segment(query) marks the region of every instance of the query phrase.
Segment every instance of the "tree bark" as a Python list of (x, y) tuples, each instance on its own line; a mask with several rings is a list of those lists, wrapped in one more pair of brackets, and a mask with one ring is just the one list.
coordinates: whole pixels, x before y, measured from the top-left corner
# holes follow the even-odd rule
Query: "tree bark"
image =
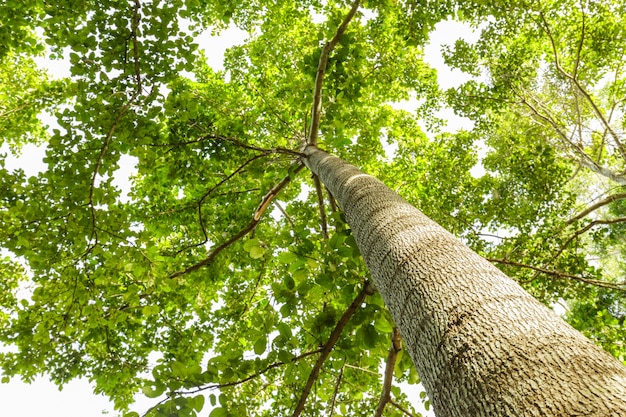
[(351, 165), (312, 146), (304, 148), (305, 163), (320, 179), (336, 199), (343, 210), (373, 279), (399, 329), (438, 417), (459, 416), (626, 416), (626, 367), (594, 344), (523, 290), (519, 285), (419, 211), (382, 183)]

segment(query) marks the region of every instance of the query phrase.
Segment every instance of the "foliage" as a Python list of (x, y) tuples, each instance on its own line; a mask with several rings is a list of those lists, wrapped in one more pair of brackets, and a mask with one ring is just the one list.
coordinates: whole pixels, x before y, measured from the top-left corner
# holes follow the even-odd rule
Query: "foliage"
[(487, 172), (480, 180), (489, 188), (483, 188), (483, 206), (492, 219), (480, 226), (499, 236), (495, 247), (484, 249), (487, 256), (524, 284), (531, 293), (548, 302), (560, 301), (572, 304), (567, 316), (574, 326), (584, 331), (618, 357), (624, 357), (620, 319), (624, 310), (619, 301), (624, 290), (623, 263), (624, 244), (620, 232), (626, 219), (619, 209), (624, 199), (624, 95), (624, 6), (620, 1), (581, 1), (504, 2), (492, 4), (481, 12), (461, 16), (481, 29), (480, 39), (474, 45), (460, 39), (444, 53), (448, 64), (474, 74), (474, 79), (447, 93), (447, 103), (476, 123), (470, 136), (488, 150), (481, 162)]
[[(300, 171), (298, 148), (310, 137), (314, 96), (325, 45), (348, 23), (328, 57), (323, 84), (319, 144), (383, 179), (429, 215), (522, 280), (543, 301), (571, 300), (571, 322), (607, 346), (623, 333), (622, 293), (613, 291), (619, 279), (591, 261), (588, 254), (599, 254), (603, 263), (614, 249), (623, 250), (618, 223), (590, 225), (598, 210), (575, 219), (579, 204), (589, 198), (589, 172), (577, 170), (577, 165), (603, 167), (618, 175), (623, 161), (606, 124), (580, 138), (583, 150), (570, 150), (557, 130), (587, 125), (600, 117), (576, 83), (600, 91), (593, 98), (605, 116), (613, 107), (620, 126), (622, 86), (617, 43), (599, 42), (604, 29), (621, 37), (623, 10), (593, 2), (583, 7), (591, 36), (583, 38), (584, 49), (570, 46), (581, 34), (567, 19), (580, 22), (581, 8), (546, 2), (540, 10), (510, 2), (365, 1), (348, 22), (350, 4), (340, 1), (246, 1), (241, 3), (190, 0), (78, 2), (67, 0), (50, 5), (22, 1), (23, 13), (5, 8), (0, 36), (20, 31), (0, 54), (0, 130), (12, 154), (26, 143), (45, 144), (47, 170), (33, 177), (1, 167), (2, 195), (0, 240), (9, 257), (1, 261), (0, 341), (15, 348), (0, 355), (3, 376), (29, 379), (43, 372), (60, 386), (79, 376), (93, 381), (96, 391), (110, 396), (120, 410), (128, 411), (138, 391), (156, 401), (146, 415), (231, 415), (289, 415), (304, 398), (304, 414), (372, 415), (384, 387), (379, 372), (391, 347), (394, 325), (378, 294), (372, 292), (355, 242), (332, 198)], [(423, 60), (423, 46), (436, 23), (454, 15), (478, 23), (491, 16), (478, 45), (458, 43), (447, 59), (468, 72), (490, 71), (488, 82), (474, 81), (447, 95), (450, 103), (477, 122), (474, 132), (425, 134), (421, 126), (437, 126), (433, 114), (442, 100), (434, 72)], [(203, 30), (218, 31), (234, 24), (249, 34), (245, 42), (227, 50), (223, 71), (213, 71), (192, 39)], [(41, 53), (71, 61), (71, 77), (51, 81), (32, 58)], [(573, 80), (558, 70), (544, 22), (570, 30), (557, 32), (561, 66), (578, 68)], [(394, 385), (384, 414), (391, 416), (414, 410), (406, 395)], [(409, 358), (401, 349), (395, 359), (395, 381), (419, 381)], [(422, 105), (414, 115), (390, 105), (415, 96)], [(129, 183), (119, 182), (120, 167), (132, 161), (136, 170)], [(622, 194), (608, 182), (593, 181), (595, 193)], [(521, 95), (540, 104), (547, 113), (533, 114)], [(38, 119), (43, 112), (55, 115), (47, 130)], [(477, 163), (485, 167), (486, 175), (471, 175)], [(598, 87), (610, 68), (615, 80)], [(601, 156), (584, 165), (582, 153)], [(485, 158), (477, 151), (481, 145), (490, 149)], [(387, 147), (398, 147), (393, 157), (386, 154)], [(495, 241), (487, 235), (506, 233)], [(610, 352), (623, 356), (620, 346)]]

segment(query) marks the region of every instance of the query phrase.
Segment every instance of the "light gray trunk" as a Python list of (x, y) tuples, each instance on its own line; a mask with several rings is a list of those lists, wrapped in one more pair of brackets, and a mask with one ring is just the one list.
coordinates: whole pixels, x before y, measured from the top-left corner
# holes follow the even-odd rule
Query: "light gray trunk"
[(310, 145), (305, 150), (307, 166), (317, 175), (338, 201), (352, 230), (373, 279), (399, 329), (438, 417), (523, 416), (626, 416), (626, 366), (599, 348), (532, 297), (517, 284), (378, 180), (361, 172), (353, 166)]

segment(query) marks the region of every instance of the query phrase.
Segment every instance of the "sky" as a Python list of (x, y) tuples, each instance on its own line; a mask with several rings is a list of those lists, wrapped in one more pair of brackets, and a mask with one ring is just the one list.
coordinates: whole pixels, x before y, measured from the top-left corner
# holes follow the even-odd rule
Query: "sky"
[[(83, 417), (100, 416), (118, 416), (111, 403), (103, 396), (94, 395), (88, 380), (76, 380), (69, 383), (60, 392), (59, 388), (42, 377), (37, 379), (31, 384), (26, 384), (15, 378), (9, 384), (0, 384), (0, 399), (2, 403), (2, 414), (9, 416)], [(476, 35), (469, 27), (456, 22), (443, 22), (438, 24), (425, 51), (426, 59), (438, 72), (439, 83), (443, 89), (457, 86), (468, 79), (467, 75), (457, 70), (452, 71), (444, 64), (441, 52), (441, 45), (452, 44), (460, 37), (469, 41), (476, 40)], [(196, 39), (203, 48), (213, 69), (221, 69), (225, 50), (232, 45), (240, 43), (244, 40), (246, 34), (236, 29), (229, 29), (217, 37), (212, 37), (208, 31)], [(20, 158), (7, 159), (7, 168), (23, 168), (27, 175), (35, 175), (46, 167), (42, 161), (44, 149), (30, 145), (26, 145)], [(52, 61), (40, 59), (38, 63), (48, 68), (53, 75), (62, 76), (69, 74), (69, 63), (62, 61)], [(468, 121), (455, 115), (450, 111), (445, 111), (440, 114), (449, 120), (449, 129), (469, 128)], [(117, 173), (120, 182), (127, 182), (134, 168), (131, 163), (123, 165)], [(133, 409), (141, 413), (156, 403), (153, 399), (139, 398)], [(413, 103), (403, 103), (402, 108), (415, 108)], [(435, 416), (432, 412), (422, 411), (425, 416)], [(201, 415), (209, 415), (205, 408)]]

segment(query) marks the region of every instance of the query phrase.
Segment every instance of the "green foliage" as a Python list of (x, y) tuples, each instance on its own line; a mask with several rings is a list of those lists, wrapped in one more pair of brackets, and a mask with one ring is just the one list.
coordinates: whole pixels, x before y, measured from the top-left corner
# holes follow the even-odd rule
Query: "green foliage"
[(624, 147), (624, 67), (623, 53), (625, 8), (622, 2), (587, 0), (532, 3), (499, 2), (460, 16), (482, 29), (480, 39), (473, 44), (460, 40), (444, 52), (448, 64), (473, 74), (476, 78), (446, 93), (449, 105), (475, 122), (474, 141), (486, 150), (481, 162), (487, 172), (480, 179), (483, 212), (489, 216), (475, 231), (499, 236), (493, 244), (472, 242), (490, 258), (496, 259), (507, 273), (518, 278), (532, 294), (549, 303), (559, 300), (571, 305), (570, 321), (621, 359), (625, 353), (619, 330), (613, 333), (609, 304), (599, 299), (621, 297), (624, 288), (622, 255), (624, 248), (622, 233), (624, 218), (619, 209), (623, 204), (624, 169), (626, 162)]
[[(313, 183), (293, 165), (311, 123), (311, 104), (322, 47), (334, 36), (350, 5), (341, 1), (248, 1), (236, 3), (220, 1), (82, 2), (66, 0), (52, 3), (9, 2), (0, 22), (0, 136), (13, 156), (27, 143), (44, 146), (46, 170), (28, 179), (22, 170), (8, 170), (0, 159), (0, 240), (4, 252), (0, 267), (0, 342), (14, 347), (0, 355), (3, 379), (19, 375), (28, 380), (43, 372), (59, 385), (84, 376), (129, 416), (135, 393), (155, 399), (148, 416), (262, 416), (291, 414), (320, 352), (369, 276), (340, 208), (327, 204), (327, 239), (321, 231), (321, 216)], [(323, 87), (320, 146), (350, 160), (381, 179), (486, 256), (512, 262), (501, 264), (546, 303), (561, 299), (571, 304), (570, 321), (606, 347), (623, 335), (622, 294), (588, 286), (589, 281), (617, 284), (624, 265), (608, 262), (613, 249), (624, 250), (619, 221), (576, 235), (597, 217), (584, 217), (567, 222), (589, 197), (590, 176), (579, 174), (580, 154), (569, 152), (554, 127), (582, 125), (598, 117), (590, 103), (571, 93), (572, 85), (551, 60), (551, 44), (541, 34), (540, 10), (509, 1), (365, 1), (329, 56)], [(394, 323), (377, 293), (367, 296), (352, 315), (323, 364), (304, 413), (359, 416), (373, 414), (383, 385), (379, 373), (388, 351)], [(622, 64), (617, 45), (623, 34), (623, 9), (612, 3), (586, 2), (584, 49), (575, 47), (582, 26), (578, 6), (552, 1), (542, 8), (546, 20), (557, 28), (561, 65), (569, 70), (578, 61), (577, 77), (605, 113), (613, 106), (622, 117), (623, 77), (603, 84), (608, 74), (617, 74)], [(438, 127), (434, 114), (444, 97), (438, 89), (435, 72), (423, 60), (423, 46), (436, 23), (453, 15), (479, 24), (491, 16), (477, 45), (459, 42), (446, 54), (448, 62), (477, 76), (489, 74), (445, 94), (449, 104), (476, 122), (473, 132), (425, 134), (421, 126)], [(213, 71), (193, 40), (203, 29), (217, 33), (232, 24), (248, 32), (245, 43), (227, 49), (223, 71)], [(618, 145), (608, 145), (600, 127), (580, 145), (602, 166), (617, 173), (624, 168)], [(38, 54), (70, 60), (70, 78), (53, 81), (32, 59)], [(395, 381), (419, 382), (408, 355), (400, 352), (394, 373)], [(413, 97), (421, 103), (414, 115), (389, 105)], [(554, 124), (531, 112), (523, 100), (543, 103)], [(285, 176), (290, 182), (262, 213), (261, 205)], [(623, 198), (604, 210), (614, 218), (624, 217)], [(393, 401), (412, 411), (407, 395), (394, 386)], [(519, 265), (535, 265), (562, 273), (558, 278)], [(119, 178), (129, 160), (135, 169), (126, 183)], [(40, 121), (42, 113), (54, 116), (50, 128)], [(610, 352), (623, 357), (623, 346), (614, 344)], [(594, 264), (588, 254), (599, 255), (604, 269)], [(563, 276), (583, 275), (583, 282)]]

